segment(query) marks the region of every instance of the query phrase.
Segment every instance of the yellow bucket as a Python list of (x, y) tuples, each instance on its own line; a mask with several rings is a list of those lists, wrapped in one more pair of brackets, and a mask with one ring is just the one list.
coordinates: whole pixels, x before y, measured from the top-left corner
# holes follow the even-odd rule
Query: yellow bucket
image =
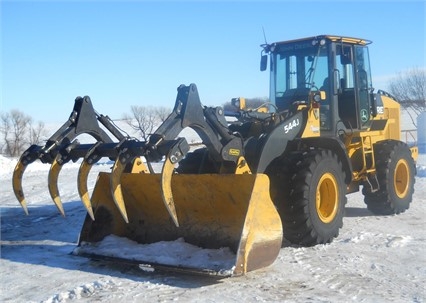
[[(87, 215), (80, 236), (78, 254), (146, 265), (154, 268), (159, 267), (224, 276), (240, 275), (250, 271), (268, 266), (274, 262), (281, 248), (283, 235), (280, 217), (269, 195), (269, 178), (263, 174), (174, 174), (172, 180), (172, 190), (179, 226), (177, 228), (163, 203), (161, 192), (161, 174), (122, 174), (121, 185), (129, 223), (124, 221), (112, 198), (109, 173), (100, 173), (91, 199), (95, 218), (95, 222)], [(157, 252), (158, 258), (153, 260), (152, 256), (144, 258), (143, 248), (159, 242), (170, 241), (183, 241), (188, 244), (208, 252), (208, 256), (214, 256), (213, 251), (227, 248), (231, 252), (232, 264), (226, 263), (223, 269), (219, 261), (211, 260), (210, 264), (191, 264), (191, 255), (187, 256), (188, 263), (182, 262), (182, 258), (170, 262), (170, 258), (161, 258), (162, 251)], [(103, 240), (109, 235), (129, 239), (140, 245), (131, 250), (142, 252), (136, 256), (111, 254), (101, 249)], [(116, 249), (120, 249), (121, 244), (117, 242)]]

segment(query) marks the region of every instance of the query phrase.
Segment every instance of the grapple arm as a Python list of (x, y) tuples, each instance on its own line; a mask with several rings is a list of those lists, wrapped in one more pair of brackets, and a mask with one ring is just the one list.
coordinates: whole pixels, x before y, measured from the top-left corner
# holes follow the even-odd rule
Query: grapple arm
[(109, 143), (113, 141), (107, 133), (100, 127), (99, 122), (119, 140), (123, 139), (124, 137), (118, 129), (112, 125), (108, 118), (102, 115), (98, 115), (94, 109), (90, 97), (87, 96), (83, 97), (76, 97), (73, 110), (67, 122), (65, 123), (49, 138), (44, 146), (39, 148), (38, 158), (44, 163), (51, 163), (59, 151), (72, 142), (72, 140), (81, 134), (88, 134), (95, 138), (98, 141)]
[(242, 148), (243, 144), (242, 140), (231, 133), (228, 128), (222, 108), (203, 107), (200, 100), (197, 88), (195, 84), (191, 84), (188, 86), (182, 85), (178, 87), (178, 93), (173, 111), (158, 129), (151, 136), (148, 144), (150, 147), (147, 152), (147, 158), (155, 159), (155, 150), (160, 142), (175, 139), (183, 129), (188, 127), (194, 130), (200, 137), (213, 157), (218, 161), (232, 161), (236, 163), (238, 159), (242, 154)]
[(98, 142), (103, 142), (109, 144), (113, 142), (110, 136), (100, 127), (99, 122), (114, 136), (119, 140), (123, 140), (124, 137), (118, 129), (110, 122), (108, 117), (97, 114), (93, 108), (90, 98), (86, 96), (83, 98), (78, 96), (75, 100), (74, 107), (68, 119), (46, 142), (43, 146), (37, 145), (30, 146), (21, 156), (14, 170), (12, 181), (15, 195), (27, 214), (28, 214), (25, 198), (22, 188), (22, 177), (25, 170), (28, 165), (38, 159), (42, 162), (52, 164), (49, 174), (49, 190), (54, 201), (61, 213), (64, 214), (56, 184), (59, 173), (63, 164), (71, 160), (76, 161), (79, 157), (72, 155), (72, 151), (80, 145), (78, 140), (73, 140), (81, 134), (88, 134), (95, 138)]

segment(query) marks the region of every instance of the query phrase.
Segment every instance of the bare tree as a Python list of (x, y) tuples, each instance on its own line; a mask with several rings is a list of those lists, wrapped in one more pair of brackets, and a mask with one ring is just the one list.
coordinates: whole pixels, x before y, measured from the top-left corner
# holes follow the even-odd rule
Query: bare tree
[(43, 122), (39, 121), (36, 126), (33, 126), (32, 122), (30, 122), (28, 138), (28, 142), (30, 145), (35, 144), (41, 144), (46, 134), (45, 126)]
[(123, 118), (130, 127), (136, 131), (140, 133), (142, 139), (146, 141), (151, 133), (154, 131), (154, 127), (158, 124), (158, 118), (155, 108), (151, 107), (137, 106), (131, 106), (131, 115), (124, 114)]
[(5, 113), (1, 115), (1, 129), (2, 135), (4, 142), (4, 151), (7, 155), (14, 156), (18, 156), (24, 149), (27, 145), (26, 137), (30, 128), (30, 124), (32, 120), (32, 118), (17, 110), (13, 110), (9, 113)]
[(157, 116), (161, 122), (164, 122), (167, 118), (170, 115), (171, 111), (169, 108), (163, 107), (158, 107), (154, 109), (156, 110), (155, 111)]
[(426, 111), (426, 69), (417, 68), (413, 68), (405, 72), (401, 72), (394, 78), (389, 82), (390, 93), (396, 97), (399, 101), (402, 107), (407, 110), (415, 126), (414, 119), (412, 115), (418, 116), (421, 112)]
[(13, 157), (19, 156), (30, 144), (41, 144), (46, 134), (44, 123), (38, 122), (34, 128), (33, 124), (33, 119), (29, 116), (18, 110), (13, 110), (8, 113), (0, 113), (0, 132), (1, 136), (0, 140), (1, 144), (0, 147), (0, 152)]
[(2, 136), (1, 140), (0, 151), (2, 153), (6, 153), (7, 147), (8, 136), (10, 132), (11, 127), (10, 114), (8, 113), (1, 113), (0, 118), (0, 132)]

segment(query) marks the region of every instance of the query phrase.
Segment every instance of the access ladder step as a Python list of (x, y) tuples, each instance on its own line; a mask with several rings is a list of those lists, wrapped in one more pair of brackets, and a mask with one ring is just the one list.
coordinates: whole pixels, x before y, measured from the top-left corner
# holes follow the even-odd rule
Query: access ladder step
[(366, 179), (370, 187), (372, 193), (377, 192), (380, 188), (379, 182), (376, 174), (368, 174)]

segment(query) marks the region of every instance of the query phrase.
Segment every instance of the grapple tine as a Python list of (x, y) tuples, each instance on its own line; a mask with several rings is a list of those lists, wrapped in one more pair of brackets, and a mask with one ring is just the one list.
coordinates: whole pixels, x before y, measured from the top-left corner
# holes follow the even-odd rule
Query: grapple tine
[(23, 174), (27, 166), (28, 165), (24, 165), (24, 164), (21, 159), (20, 159), (15, 167), (13, 174), (12, 180), (13, 190), (16, 197), (19, 202), (24, 210), (24, 211), (28, 216), (28, 211), (26, 203), (24, 194), (22, 188), (22, 180)]
[(117, 157), (112, 170), (110, 181), (111, 191), (113, 198), (114, 202), (119, 210), (123, 218), (126, 223), (129, 223), (127, 214), (124, 201), (123, 195), (121, 187), (121, 177), (124, 170), (126, 166), (126, 163), (123, 164), (120, 160), (120, 157)]
[(48, 176), (48, 186), (50, 195), (53, 201), (57, 207), (60, 213), (65, 217), (65, 213), (63, 207), (58, 188), (58, 177), (63, 165), (61, 164), (57, 161), (60, 156), (59, 154), (54, 160), (51, 165)]
[(172, 192), (172, 186), (171, 182), (174, 169), (174, 165), (167, 156), (162, 169), (161, 176), (161, 191), (162, 199), (166, 207), (168, 212), (172, 218), (175, 225), (179, 228), (179, 224), (176, 212), (175, 205)]
[(83, 204), (92, 220), (94, 221), (95, 219), (90, 199), (87, 185), (88, 175), (93, 165), (88, 163), (86, 160), (83, 160), (80, 166), (77, 178), (78, 189), (79, 195), (81, 199)]

